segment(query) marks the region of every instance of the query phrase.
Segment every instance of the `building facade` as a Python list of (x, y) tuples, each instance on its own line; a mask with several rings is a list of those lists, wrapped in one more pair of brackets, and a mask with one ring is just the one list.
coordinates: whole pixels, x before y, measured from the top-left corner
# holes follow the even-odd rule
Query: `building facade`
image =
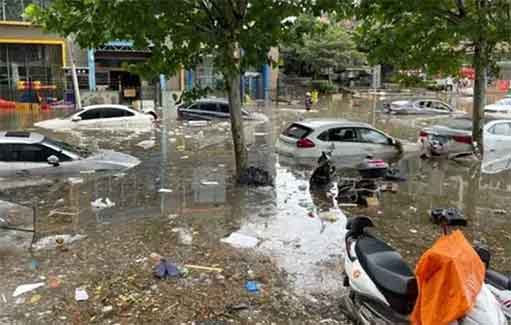
[[(214, 89), (223, 89), (223, 82), (221, 76), (213, 67), (212, 61), (205, 58), (203, 63), (192, 71), (181, 71), (173, 76), (161, 76), (152, 80), (145, 80), (127, 69), (128, 65), (142, 62), (150, 57), (151, 53), (150, 49), (144, 50), (135, 49), (131, 41), (113, 41), (95, 49), (82, 49), (70, 39), (44, 32), (40, 27), (24, 21), (23, 14), (26, 6), (33, 3), (46, 8), (52, 0), (0, 0), (0, 98), (18, 102), (30, 100), (48, 101), (55, 99), (73, 100), (72, 72), (71, 67), (73, 61), (76, 67), (78, 82), (84, 104), (107, 102), (131, 104), (143, 101), (161, 102), (165, 92), (179, 92), (194, 87), (208, 87)], [(270, 91), (276, 87), (277, 71), (265, 65), (245, 73), (242, 77), (243, 93), (254, 99), (269, 99)], [(274, 56), (278, 51), (273, 50), (270, 54)]]
[(64, 91), (67, 87), (64, 76), (66, 68), (69, 64), (69, 57), (67, 53), (68, 43), (64, 38), (43, 32), (42, 29), (24, 21), (23, 16), (24, 8), (31, 3), (35, 3), (44, 6), (48, 5), (49, 0), (0, 0), (0, 98), (19, 101), (27, 98), (27, 92), (36, 90), (42, 96), (63, 96)]

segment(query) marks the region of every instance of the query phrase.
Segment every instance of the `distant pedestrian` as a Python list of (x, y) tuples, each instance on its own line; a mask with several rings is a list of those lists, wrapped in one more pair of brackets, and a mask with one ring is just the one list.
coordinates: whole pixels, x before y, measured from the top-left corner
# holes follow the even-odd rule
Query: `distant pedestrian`
[(305, 96), (305, 107), (307, 111), (310, 111), (311, 108), (313, 103), (312, 96), (310, 92), (307, 92)]

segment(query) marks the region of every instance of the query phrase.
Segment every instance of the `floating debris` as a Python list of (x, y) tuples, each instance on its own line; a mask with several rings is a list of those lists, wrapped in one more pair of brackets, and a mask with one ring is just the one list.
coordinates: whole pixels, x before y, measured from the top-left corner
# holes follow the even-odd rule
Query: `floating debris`
[(145, 140), (140, 142), (136, 145), (138, 146), (146, 150), (147, 150), (155, 146), (155, 144), (156, 144), (154, 140)]
[(62, 235), (58, 235), (45, 237), (39, 240), (33, 244), (33, 248), (36, 250), (49, 249), (53, 249), (63, 245), (67, 245), (72, 243), (83, 239), (87, 237), (86, 235), (77, 234), (75, 235), (64, 234)]
[(107, 208), (111, 208), (115, 206), (115, 203), (113, 202), (107, 197), (108, 198), (99, 198), (91, 203), (92, 208), (99, 211)]
[(75, 291), (75, 300), (79, 302), (80, 301), (85, 301), (89, 299), (89, 296), (85, 289), (81, 288), (76, 288)]
[(12, 296), (15, 297), (19, 296), (27, 292), (33, 291), (34, 290), (45, 285), (45, 283), (43, 282), (38, 282), (40, 283), (27, 284), (21, 285), (16, 288)]
[(257, 238), (242, 234), (238, 233), (231, 233), (228, 237), (221, 239), (221, 242), (229, 244), (234, 247), (239, 248), (252, 248), (258, 245), (259, 241)]

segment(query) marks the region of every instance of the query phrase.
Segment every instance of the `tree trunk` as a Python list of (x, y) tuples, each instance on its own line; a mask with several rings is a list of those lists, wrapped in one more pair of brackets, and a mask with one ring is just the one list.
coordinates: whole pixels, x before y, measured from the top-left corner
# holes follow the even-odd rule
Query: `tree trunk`
[(227, 87), (229, 95), (229, 99), (231, 122), (231, 127), (234, 149), (236, 168), (236, 177), (239, 181), (241, 174), (247, 167), (247, 151), (246, 151), (242, 117), (241, 108), (240, 74), (226, 73), (224, 77)]
[(475, 47), (473, 62), (475, 71), (475, 76), (473, 100), (473, 122), (472, 135), (473, 141), (477, 143), (477, 147), (482, 158), (484, 151), (483, 127), (484, 125), (484, 106), (486, 102), (487, 66), (487, 60), (485, 52), (485, 41), (480, 41)]

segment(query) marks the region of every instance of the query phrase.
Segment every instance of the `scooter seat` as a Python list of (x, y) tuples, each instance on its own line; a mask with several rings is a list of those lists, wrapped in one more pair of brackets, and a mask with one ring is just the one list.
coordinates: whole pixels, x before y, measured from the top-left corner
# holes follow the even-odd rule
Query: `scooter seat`
[(413, 309), (418, 293), (417, 283), (414, 274), (398, 252), (384, 242), (366, 234), (358, 239), (355, 250), (360, 263), (363, 268), (394, 310), (404, 315), (409, 314)]

